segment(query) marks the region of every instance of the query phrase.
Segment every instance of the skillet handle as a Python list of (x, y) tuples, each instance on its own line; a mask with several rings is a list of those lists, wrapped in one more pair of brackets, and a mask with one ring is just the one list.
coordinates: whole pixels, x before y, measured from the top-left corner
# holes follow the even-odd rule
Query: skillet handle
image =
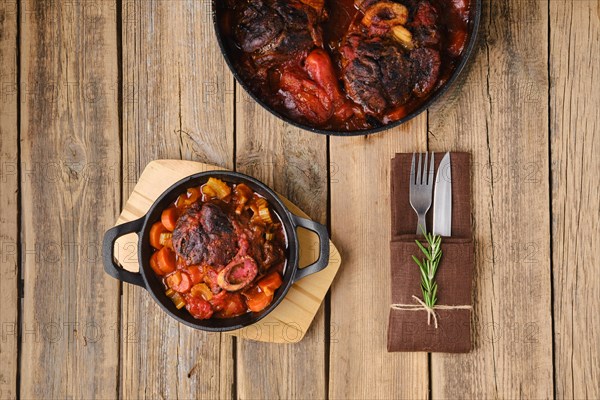
[(105, 233), (102, 248), (103, 261), (105, 272), (114, 278), (118, 280), (146, 288), (142, 275), (138, 272), (130, 272), (120, 267), (114, 260), (114, 245), (116, 240), (120, 237), (126, 234), (133, 233), (139, 234), (144, 222), (144, 216), (142, 218), (119, 225), (110, 229)]
[(295, 227), (302, 227), (312, 231), (318, 235), (320, 244), (319, 249), (319, 257), (316, 262), (308, 266), (298, 270), (294, 278), (294, 283), (307, 276), (321, 271), (327, 267), (329, 262), (330, 248), (329, 236), (326, 227), (323, 225), (311, 220), (292, 215), (292, 217)]

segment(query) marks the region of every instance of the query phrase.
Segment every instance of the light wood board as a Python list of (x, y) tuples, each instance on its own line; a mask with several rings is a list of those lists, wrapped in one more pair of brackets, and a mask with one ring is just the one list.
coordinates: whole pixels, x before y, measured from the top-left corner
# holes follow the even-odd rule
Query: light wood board
[(72, 2), (67, 6), (59, 2), (20, 1), (21, 107), (21, 167), (23, 172), (21, 226), (24, 281), (20, 398), (114, 398), (118, 396), (119, 344), (118, 338), (119, 308), (119, 283), (98, 272), (103, 229), (111, 225), (120, 207), (119, 175), (120, 159), (118, 103), (114, 95), (118, 79), (116, 1), (104, 1), (87, 8), (85, 2)]
[[(233, 79), (227, 70), (213, 35), (209, 3), (195, 0), (172, 1), (168, 0), (149, 1), (123, 0), (121, 11), (123, 58), (122, 102), (123, 106), (123, 199), (128, 198), (142, 171), (150, 161), (163, 158), (192, 159), (232, 168), (234, 164), (234, 128), (232, 116), (234, 112), (233, 91)], [(141, 288), (123, 284), (122, 309), (121, 396), (128, 399), (151, 398), (190, 398), (208, 399), (233, 397), (235, 392), (233, 341), (229, 336), (217, 335), (195, 330), (180, 324), (165, 314)]]
[(18, 96), (17, 27), (18, 5), (16, 0), (0, 2), (0, 81), (2, 97), (0, 101), (0, 175), (2, 179), (0, 191), (0, 256), (0, 319), (2, 325), (2, 339), (0, 343), (0, 399), (17, 398), (18, 338), (19, 327), (18, 322), (19, 299), (18, 288), (20, 279), (18, 238), (19, 234), (18, 219), (19, 214), (18, 193), (19, 188), (18, 135)]
[(550, 73), (553, 83), (550, 93), (550, 129), (552, 200), (552, 255), (554, 298), (555, 398), (594, 399), (600, 398), (600, 317), (598, 312), (600, 299), (600, 264), (597, 260), (598, 236), (600, 229), (600, 181), (598, 174), (600, 167), (600, 3), (596, 1), (563, 2), (550, 1), (551, 42)]
[(448, 94), (430, 109), (429, 146), (434, 151), (457, 150), (470, 151), (472, 155), (473, 219), (475, 250), (473, 333), (474, 344), (472, 352), (465, 355), (431, 354), (431, 398), (536, 398), (552, 398), (552, 337), (549, 236), (550, 225), (548, 163), (547, 3), (516, 0), (484, 3), (481, 41), (474, 61), (465, 75), (461, 86)]
[[(330, 263), (326, 269), (303, 279), (292, 286), (284, 299), (267, 317), (249, 327), (227, 333), (228, 334), (255, 341), (282, 343), (295, 343), (302, 340), (321, 304), (324, 297), (340, 266), (340, 257), (334, 246), (330, 241), (331, 251)], [(157, 160), (150, 163), (143, 172), (138, 182), (126, 203), (117, 224), (137, 219), (144, 215), (154, 202), (166, 189), (179, 180), (195, 173), (222, 169), (217, 167), (196, 162), (177, 160)], [(136, 234), (128, 234), (116, 240), (115, 247), (115, 257), (124, 268), (131, 271), (139, 271), (139, 262), (137, 258), (138, 238)], [(319, 244), (318, 237), (313, 233), (304, 229), (298, 229), (298, 238), (300, 246), (299, 263), (302, 268), (317, 259)], [(307, 218), (308, 216), (285, 198), (280, 196), (282, 200), (294, 214)]]
[(391, 159), (396, 152), (426, 150), (426, 114), (422, 114), (404, 126), (385, 133), (364, 137), (331, 137), (331, 218), (332, 234), (345, 258), (343, 271), (332, 287), (331, 306), (331, 336), (329, 397), (335, 399), (346, 398), (369, 399), (426, 398), (428, 390), (428, 364), (427, 355), (422, 353), (387, 353), (387, 327), (391, 297), (390, 284), (389, 244), (390, 238), (390, 171)]
[[(2, 338), (0, 342), (0, 398), (271, 398), (598, 398), (599, 269), (595, 254), (600, 217), (597, 145), (600, 93), (598, 85), (600, 7), (597, 1), (485, 1), (479, 48), (462, 81), (414, 123), (367, 138), (327, 138), (290, 127), (256, 105), (235, 82), (222, 57), (214, 35), (209, 2), (193, 0), (114, 1), (0, 0), (0, 184), (2, 256), (0, 283)], [(198, 332), (172, 321), (141, 289), (119, 284), (101, 272), (99, 252), (103, 232), (111, 226), (148, 162), (164, 158), (194, 160), (256, 175), (320, 222), (330, 224), (333, 238), (344, 253), (344, 266), (303, 341), (284, 346)], [(395, 151), (419, 151), (460, 149), (473, 152), (473, 222), (477, 238), (474, 328), (475, 348), (471, 354), (456, 356), (406, 354), (388, 355), (385, 346), (389, 272), (387, 262), (389, 159)], [(18, 270), (24, 272), (24, 299), (18, 299)], [(110, 101), (95, 97), (97, 84)], [(56, 323), (60, 324), (62, 340), (52, 335)], [(96, 340), (94, 324), (101, 326), (102, 339)], [(74, 242), (88, 247), (74, 251)]]

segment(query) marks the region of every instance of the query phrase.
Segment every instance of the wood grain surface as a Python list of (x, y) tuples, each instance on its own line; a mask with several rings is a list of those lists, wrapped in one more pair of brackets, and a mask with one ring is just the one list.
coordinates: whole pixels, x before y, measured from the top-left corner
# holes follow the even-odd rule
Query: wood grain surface
[[(123, 127), (124, 197), (128, 197), (139, 175), (148, 162), (158, 158), (176, 158), (196, 160), (231, 168), (233, 164), (233, 78), (225, 71), (225, 64), (211, 35), (210, 9), (202, 1), (124, 1), (122, 10), (123, 50)], [(130, 285), (124, 285), (122, 321), (123, 334), (121, 386), (123, 398), (226, 398), (232, 396), (234, 368), (231, 337), (200, 332), (179, 324), (165, 314), (144, 290)]]
[[(600, 8), (598, 0), (560, 1), (536, 0), (484, 1), (481, 34), (474, 58), (455, 86), (426, 113), (402, 127), (367, 137), (322, 137), (284, 124), (252, 101), (235, 82), (220, 53), (212, 27), (211, 2), (196, 0), (134, 0), (68, 1), (0, 0), (0, 302), (0, 399), (67, 398), (238, 398), (245, 399), (290, 398), (378, 399), (389, 398), (523, 398), (594, 399), (600, 397), (600, 316), (600, 267), (594, 256), (600, 219), (600, 189), (597, 135), (600, 123)], [(327, 224), (344, 260), (330, 294), (303, 342), (273, 346), (193, 331), (169, 319), (142, 289), (120, 284), (102, 272), (99, 248), (104, 231), (113, 224), (146, 164), (159, 157), (201, 161), (255, 175), (291, 199), (314, 219)], [(474, 350), (466, 355), (385, 352), (389, 297), (389, 167), (394, 152), (464, 150), (472, 153), (473, 221), (476, 245), (473, 328)], [(19, 271), (23, 276), (23, 299), (19, 299)]]
[(18, 150), (19, 146), (18, 133), (18, 61), (17, 56), (18, 42), (17, 38), (18, 6), (16, 1), (0, 2), (0, 92), (2, 96), (0, 100), (0, 205), (0, 223), (2, 227), (0, 234), (0, 305), (0, 322), (2, 326), (2, 339), (0, 343), (0, 399), (17, 397), (18, 339), (19, 324), (18, 315), (20, 300), (18, 290), (20, 277), (18, 240), (19, 230), (19, 167)]
[(596, 1), (550, 2), (550, 76), (553, 83), (550, 93), (550, 128), (552, 200), (552, 254), (554, 297), (555, 390), (557, 398), (600, 398), (600, 316), (597, 311), (600, 297), (600, 266), (595, 257), (598, 241), (600, 205), (599, 153), (600, 107), (600, 3)]
[[(476, 61), (452, 104), (440, 103), (430, 110), (430, 146), (432, 150), (454, 148), (472, 151), (474, 237), (476, 245), (474, 326), (475, 348), (470, 355), (455, 357), (443, 354), (432, 354), (432, 397), (438, 398), (549, 398), (553, 396), (552, 330), (550, 262), (548, 148), (547, 3), (537, 2), (490, 2), (484, 9), (482, 39)], [(480, 104), (475, 113), (471, 104)], [(496, 23), (501, 17), (509, 23)]]
[[(238, 84), (237, 90), (236, 137), (237, 150), (236, 167), (237, 171), (255, 176), (296, 204), (317, 222), (327, 223), (327, 147), (326, 138), (322, 136), (309, 136), (304, 132), (273, 118), (269, 113), (249, 98)], [(275, 344), (261, 344), (241, 339), (237, 341), (238, 381), (238, 397), (247, 399), (268, 398), (304, 399), (326, 397), (325, 353), (326, 349), (323, 307), (302, 342), (283, 346)], [(317, 252), (317, 248), (307, 250)]]
[(118, 82), (116, 15), (114, 2), (101, 2), (94, 8), (86, 8), (83, 3), (75, 2), (68, 5), (54, 1), (23, 1), (20, 8), (21, 102), (22, 243), (24, 290), (22, 322), (20, 392), (21, 398), (112, 398), (118, 395), (119, 347), (115, 335), (119, 319), (119, 284), (102, 273), (99, 267), (102, 230), (110, 226), (120, 207), (119, 181), (109, 171), (118, 171), (120, 158), (118, 104), (112, 94)]
[(422, 353), (387, 353), (387, 325), (391, 298), (389, 260), (390, 222), (390, 171), (391, 159), (396, 152), (425, 151), (427, 145), (426, 114), (423, 114), (402, 127), (383, 134), (355, 138), (334, 137), (330, 138), (331, 168), (335, 172), (331, 174), (331, 233), (344, 260), (340, 273), (332, 288), (331, 303), (329, 397), (334, 398), (425, 398), (428, 394), (428, 364), (427, 355)]

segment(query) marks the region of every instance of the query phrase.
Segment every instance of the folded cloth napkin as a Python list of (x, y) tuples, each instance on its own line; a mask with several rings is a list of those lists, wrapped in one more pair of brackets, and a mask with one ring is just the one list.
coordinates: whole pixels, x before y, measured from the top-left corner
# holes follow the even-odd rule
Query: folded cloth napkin
[[(397, 154), (392, 161), (391, 188), (392, 239), (390, 244), (391, 254), (391, 262), (392, 296), (390, 309), (388, 333), (388, 351), (416, 351), (462, 353), (469, 352), (471, 348), (471, 321), (473, 262), (473, 247), (471, 221), (470, 153), (451, 153), (452, 198), (452, 236), (442, 238), (442, 257), (436, 276), (436, 281), (438, 286), (435, 316), (431, 315), (418, 301), (423, 299), (420, 284), (420, 271), (411, 256), (424, 258), (414, 240), (423, 238), (416, 234), (417, 216), (410, 204), (409, 191), (410, 168), (413, 154)], [(427, 216), (427, 228), (432, 230), (433, 206)], [(435, 153), (435, 173), (444, 153)]]

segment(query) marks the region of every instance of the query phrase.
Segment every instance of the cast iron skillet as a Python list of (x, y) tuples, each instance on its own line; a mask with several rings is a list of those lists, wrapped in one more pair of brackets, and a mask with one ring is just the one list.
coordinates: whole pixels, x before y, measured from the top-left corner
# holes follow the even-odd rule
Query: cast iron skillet
[[(234, 330), (253, 324), (263, 318), (280, 303), (293, 283), (307, 276), (322, 270), (329, 264), (329, 237), (326, 227), (313, 221), (293, 215), (272, 190), (257, 180), (241, 173), (224, 171), (209, 171), (192, 175), (177, 182), (164, 192), (154, 203), (144, 217), (112, 228), (105, 233), (103, 244), (103, 259), (105, 271), (114, 278), (145, 288), (166, 313), (180, 322), (197, 329), (218, 332)], [(279, 217), (284, 228), (288, 243), (286, 252), (287, 262), (284, 273), (282, 286), (276, 291), (272, 303), (262, 311), (257, 313), (251, 312), (234, 318), (198, 320), (192, 317), (185, 309), (177, 310), (171, 299), (166, 296), (162, 282), (154, 273), (149, 264), (152, 251), (149, 241), (149, 234), (151, 226), (160, 219), (162, 211), (175, 201), (178, 196), (188, 188), (203, 185), (210, 177), (218, 178), (230, 184), (244, 183), (257, 193), (265, 197)], [(138, 248), (139, 274), (122, 269), (114, 260), (114, 244), (117, 238), (129, 233), (137, 233), (139, 241)], [(319, 257), (316, 262), (300, 270), (298, 263), (299, 259), (298, 239), (296, 230), (299, 226), (316, 232), (320, 240)]]
[(264, 108), (277, 117), (294, 126), (320, 134), (340, 136), (352, 136), (372, 134), (396, 127), (408, 121), (423, 112), (433, 103), (442, 96), (455, 81), (464, 68), (471, 56), (475, 46), (480, 23), (482, 7), (482, 0), (471, 0), (471, 12), (469, 26), (469, 39), (466, 45), (461, 59), (447, 82), (430, 95), (419, 107), (401, 119), (392, 123), (378, 127), (364, 130), (346, 131), (327, 130), (313, 127), (296, 121), (272, 108), (253, 93), (249, 85), (245, 82), (237, 71), (225, 37), (221, 31), (220, 22), (221, 16), (225, 8), (225, 1), (221, 0), (212, 0), (213, 25), (221, 51), (227, 63), (235, 78), (250, 96), (259, 104)]

